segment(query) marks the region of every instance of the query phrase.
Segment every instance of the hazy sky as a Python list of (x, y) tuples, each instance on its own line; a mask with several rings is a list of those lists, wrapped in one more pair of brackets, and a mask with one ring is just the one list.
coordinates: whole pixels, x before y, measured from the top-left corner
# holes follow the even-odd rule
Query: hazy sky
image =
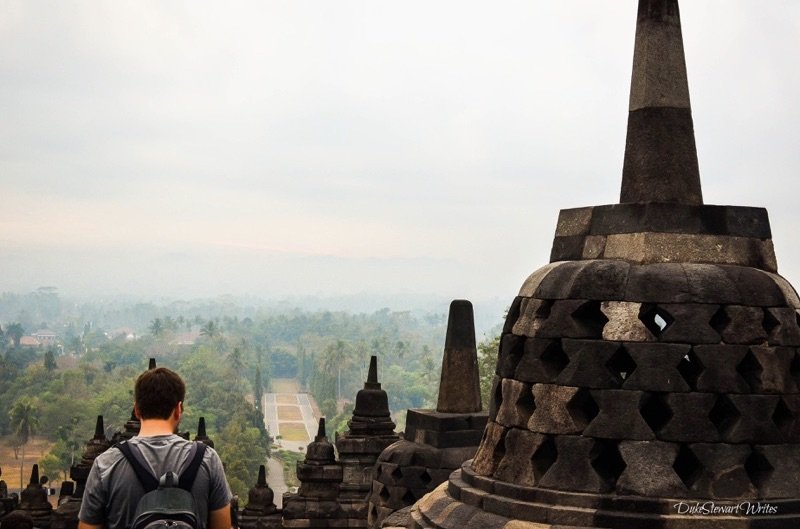
[[(431, 294), (449, 297), (512, 299), (527, 275), (547, 262), (559, 208), (618, 202), (637, 2), (633, 0), (408, 1), (100, 2), (0, 0), (0, 290), (24, 291), (51, 284), (66, 293), (126, 293), (188, 297), (227, 293), (272, 296), (366, 292)], [(800, 1), (691, 0), (682, 2), (683, 28), (705, 203), (768, 206), (781, 273), (800, 283), (800, 183)]]

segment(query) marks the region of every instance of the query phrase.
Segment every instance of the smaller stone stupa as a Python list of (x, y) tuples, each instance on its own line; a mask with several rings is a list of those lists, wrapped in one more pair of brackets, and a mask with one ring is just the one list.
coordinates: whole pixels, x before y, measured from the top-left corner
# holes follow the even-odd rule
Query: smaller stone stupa
[(396, 425), (391, 419), (387, 395), (378, 381), (376, 356), (371, 356), (367, 380), (356, 396), (356, 402), (352, 417), (348, 424), (349, 430), (341, 436), (337, 435), (336, 446), (340, 462), (343, 468), (343, 482), (340, 488), (339, 500), (347, 518), (362, 521), (353, 527), (366, 527), (368, 515), (368, 498), (371, 488), (373, 471), (379, 455), (387, 447), (401, 438), (394, 430)]
[(198, 423), (197, 435), (195, 436), (194, 441), (202, 442), (211, 448), (214, 448), (214, 443), (212, 439), (207, 436), (205, 418), (200, 416)]
[(16, 510), (25, 512), (29, 515), (33, 521), (35, 527), (39, 529), (51, 529), (51, 516), (53, 509), (47, 498), (47, 493), (40, 481), (38, 464), (34, 464), (32, 468), (30, 480), (28, 485), (21, 493), (21, 497), (20, 502)]
[(481, 404), (473, 308), (468, 300), (454, 300), (450, 306), (438, 400), (436, 410), (408, 409), (404, 439), (387, 447), (379, 457), (375, 469), (369, 503), (369, 527), (378, 528), (389, 515), (413, 504), (448, 478), (450, 474), (476, 453), (489, 415), (481, 410)]
[(301, 485), (297, 494), (285, 493), (283, 499), (283, 528), (328, 527), (343, 519), (338, 500), (339, 490), (343, 477), (343, 468), (335, 459), (334, 447), (327, 439), (325, 428), (325, 419), (321, 417), (317, 434), (314, 441), (308, 445), (305, 460), (297, 464), (296, 473)]
[(238, 525), (239, 529), (281, 529), (281, 511), (277, 509), (274, 503), (274, 493), (267, 484), (266, 479), (266, 469), (264, 465), (260, 465), (257, 484), (248, 491), (248, 501), (247, 505), (241, 512)]

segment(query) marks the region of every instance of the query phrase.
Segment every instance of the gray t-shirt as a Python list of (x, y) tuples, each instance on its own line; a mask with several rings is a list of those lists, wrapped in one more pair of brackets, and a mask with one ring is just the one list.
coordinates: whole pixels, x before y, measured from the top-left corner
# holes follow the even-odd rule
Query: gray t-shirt
[[(86, 484), (79, 516), (80, 521), (91, 524), (105, 524), (106, 529), (125, 529), (132, 524), (136, 507), (144, 492), (132, 468), (118, 448), (112, 447), (95, 459)], [(212, 448), (207, 448), (192, 488), (192, 493), (196, 503), (200, 523), (203, 528), (207, 527), (208, 513), (229, 505), (232, 497), (219, 456)], [(134, 437), (129, 442), (136, 445), (149, 465), (153, 475), (159, 478), (168, 471), (173, 471), (180, 476), (186, 466), (192, 443), (173, 434), (150, 437)]]

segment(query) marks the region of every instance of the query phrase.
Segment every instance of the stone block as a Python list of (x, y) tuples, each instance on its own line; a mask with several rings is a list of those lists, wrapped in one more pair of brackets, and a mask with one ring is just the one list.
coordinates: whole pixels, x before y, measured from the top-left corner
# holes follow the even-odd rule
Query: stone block
[(635, 364), (635, 368), (630, 372), (623, 383), (623, 389), (639, 390), (661, 392), (684, 392), (690, 390), (690, 386), (677, 368), (691, 350), (689, 345), (654, 343), (625, 343), (624, 348)]
[(783, 347), (753, 346), (749, 348), (750, 354), (745, 356), (745, 358), (737, 367), (740, 373), (747, 381), (751, 389), (755, 393), (777, 394), (788, 393), (796, 393), (798, 389), (791, 372), (792, 363), (795, 357), (795, 352), (794, 348)]
[(564, 209), (559, 212), (555, 236), (570, 236), (585, 235), (589, 233), (592, 217), (593, 207), (576, 208)]
[(615, 388), (619, 387), (618, 375), (612, 371), (608, 366), (619, 347), (619, 343), (597, 340), (581, 340), (563, 339), (561, 347), (570, 360), (556, 379), (556, 383), (565, 386), (575, 386), (589, 388)]
[(563, 265), (563, 262), (557, 262), (555, 263), (550, 263), (534, 271), (525, 281), (522, 286), (518, 295), (521, 297), (536, 297), (535, 294), (544, 278), (553, 270)]
[[(505, 441), (505, 452), (494, 474), (495, 478), (505, 482), (526, 486), (534, 486), (543, 473), (540, 468), (534, 465), (534, 455), (550, 438), (542, 434), (527, 431), (521, 429), (513, 428), (508, 431)], [(543, 450), (553, 451), (553, 447), (545, 446)]]
[(785, 443), (800, 443), (800, 394), (794, 394), (790, 395), (783, 395), (776, 408), (776, 411), (773, 415), (773, 419), (781, 432)]
[(688, 280), (681, 263), (659, 263), (646, 265), (634, 265), (630, 268), (625, 300), (635, 302), (662, 303), (687, 303), (693, 301)]
[(602, 336), (604, 340), (615, 341), (637, 342), (654, 341), (654, 337), (648, 330), (639, 318), (642, 304), (633, 302), (606, 301), (601, 304), (601, 310), (609, 320), (603, 328)]
[(484, 476), (491, 476), (496, 470), (498, 465), (505, 453), (505, 437), (508, 429), (494, 422), (489, 422), (485, 430), (478, 450), (472, 462), (472, 468), (477, 475)]
[(555, 301), (551, 306), (549, 316), (543, 320), (538, 330), (537, 336), (544, 338), (589, 338), (602, 339), (602, 328), (608, 321), (601, 309), (600, 301), (568, 299)]
[(583, 435), (600, 438), (615, 439), (648, 440), (655, 440), (655, 434), (640, 413), (640, 408), (645, 402), (645, 393), (639, 391), (617, 390), (591, 390), (590, 394), (599, 408), (599, 412), (595, 419), (584, 429)]
[(763, 323), (765, 314), (763, 308), (737, 305), (722, 306), (722, 311), (712, 324), (721, 336), (724, 343), (731, 344), (761, 344), (768, 338)]
[(507, 427), (511, 427), (526, 428), (528, 422), (536, 407), (531, 385), (511, 379), (502, 379), (502, 402), (495, 422)]
[(658, 304), (659, 308), (667, 312), (674, 320), (664, 328), (658, 337), (659, 341), (694, 344), (719, 343), (721, 339), (719, 334), (711, 326), (711, 321), (720, 307), (716, 305), (700, 304)]
[(758, 492), (751, 483), (745, 468), (745, 464), (751, 452), (749, 445), (735, 445), (716, 443), (698, 443), (688, 446), (698, 461), (698, 473), (691, 489), (693, 496), (702, 498), (723, 499), (753, 499), (758, 497)]
[(769, 343), (772, 345), (779, 345), (796, 346), (800, 345), (800, 326), (798, 326), (798, 314), (794, 308), (784, 307), (772, 307), (765, 309), (767, 313), (764, 322), (769, 328)]
[(693, 347), (692, 352), (703, 367), (696, 380), (695, 386), (697, 391), (719, 393), (749, 393), (750, 389), (746, 381), (736, 369), (750, 349), (746, 346), (730, 345), (698, 345)]
[(524, 300), (530, 298), (524, 298), (517, 295), (509, 308), (507, 316), (504, 325), (502, 333), (505, 334), (511, 333), (513, 327), (516, 323), (520, 315), (521, 306)]
[(767, 274), (779, 288), (783, 294), (786, 303), (785, 304), (796, 309), (800, 309), (800, 298), (792, 285), (782, 277), (775, 273), (767, 273)]
[(534, 399), (537, 405), (527, 425), (528, 429), (534, 432), (549, 434), (558, 434), (581, 433), (597, 413), (597, 406), (585, 390), (581, 388), (543, 384), (534, 384), (533, 389)]
[(580, 270), (589, 265), (589, 261), (584, 261), (571, 260), (560, 262), (543, 277), (534, 293), (530, 297), (549, 300), (564, 299), (569, 298), (574, 278)]
[(760, 497), (775, 498), (787, 498), (796, 499), (800, 490), (800, 444), (760, 446), (754, 448), (753, 454), (748, 462), (748, 469), (753, 480), (758, 488)]
[(520, 298), (519, 315), (511, 330), (514, 335), (531, 337), (536, 336), (539, 327), (542, 321), (549, 316), (552, 301), (538, 299), (536, 298)]
[(562, 349), (561, 340), (554, 340), (538, 338), (528, 338), (525, 342), (523, 354), (520, 358), (515, 371), (511, 377), (526, 383), (546, 383), (553, 382), (569, 362), (569, 358)]
[(731, 443), (772, 444), (781, 442), (783, 438), (782, 434), (774, 420), (773, 416), (778, 408), (780, 397), (771, 395), (731, 395), (727, 397), (738, 412), (738, 416), (728, 429), (722, 433), (723, 441)]
[(685, 495), (687, 487), (673, 467), (679, 450), (678, 445), (659, 441), (621, 441), (619, 445), (619, 451), (625, 463), (625, 468), (616, 484), (616, 489), (619, 494), (634, 495), (653, 497), (681, 497)]
[(558, 436), (555, 438), (557, 457), (553, 460), (547, 459), (548, 466), (539, 481), (540, 487), (572, 491), (601, 493), (613, 490), (613, 484), (605, 476), (601, 476), (595, 466), (598, 462), (595, 452), (598, 441), (589, 437), (575, 436)]
[(736, 285), (721, 266), (714, 264), (690, 263), (682, 263), (682, 267), (686, 276), (692, 301), (722, 304), (734, 304), (744, 302)]
[(493, 379), (488, 412), (488, 416), (489, 420), (493, 421), (495, 420), (500, 407), (502, 404), (502, 380), (499, 376), (495, 375)]
[(604, 253), (607, 237), (605, 236), (591, 235), (585, 237), (584, 247), (582, 257), (584, 259), (598, 259), (602, 257)]
[(502, 335), (499, 347), (496, 374), (503, 378), (512, 378), (523, 355), (526, 344), (526, 337), (508, 333)]
[(783, 292), (768, 273), (751, 267), (745, 266), (719, 265), (738, 288), (742, 302), (751, 306), (770, 307), (780, 306), (784, 305), (785, 301)]
[(658, 431), (657, 435), (660, 440), (680, 442), (717, 442), (720, 438), (719, 432), (710, 419), (710, 413), (716, 402), (716, 395), (708, 393), (673, 393), (665, 396), (665, 400), (672, 416)]
[(569, 298), (605, 301), (618, 300), (624, 299), (630, 264), (623, 261), (598, 259), (589, 261), (587, 265), (582, 268), (575, 274), (569, 293)]
[(580, 260), (582, 256), (585, 243), (585, 236), (581, 235), (569, 236), (564, 237), (558, 236), (554, 237), (553, 243), (550, 256), (550, 262), (568, 261), (575, 260)]

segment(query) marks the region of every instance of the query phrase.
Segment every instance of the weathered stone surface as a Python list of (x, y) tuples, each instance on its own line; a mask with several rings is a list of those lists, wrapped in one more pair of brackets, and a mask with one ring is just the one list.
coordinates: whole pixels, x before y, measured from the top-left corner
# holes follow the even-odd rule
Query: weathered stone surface
[[(534, 456), (549, 438), (545, 435), (515, 428), (508, 430), (505, 440), (505, 447), (504, 454), (493, 476), (503, 481), (528, 486), (534, 486), (547, 469), (545, 461), (547, 457), (551, 458), (556, 457), (554, 453), (537, 458), (537, 464), (534, 463)], [(542, 450), (547, 451), (547, 446)]]
[(639, 318), (642, 303), (608, 301), (601, 304), (601, 309), (609, 321), (603, 328), (602, 336), (604, 340), (615, 341), (636, 342), (655, 341), (654, 337), (647, 329)]
[(768, 272), (776, 272), (777, 266), (772, 241), (751, 238), (717, 235), (675, 234), (663, 233), (635, 233), (608, 235), (603, 256), (607, 259), (620, 259), (633, 263), (647, 264), (656, 263), (714, 263), (758, 268)]
[(481, 410), (481, 403), (473, 311), (472, 304), (466, 300), (454, 300), (450, 306), (450, 310), (441, 375), (437, 406), (437, 411), (451, 413), (473, 413)]
[(603, 259), (588, 261), (586, 266), (577, 271), (572, 282), (569, 298), (581, 299), (607, 301), (624, 299), (625, 289), (631, 264), (623, 261)]
[(566, 386), (575, 386), (589, 388), (618, 388), (620, 384), (619, 375), (610, 368), (609, 364), (613, 365), (613, 357), (620, 347), (619, 343), (595, 340), (581, 340), (563, 339), (561, 347), (570, 360), (556, 378), (556, 383)]
[(655, 435), (643, 418), (639, 411), (644, 401), (645, 393), (637, 391), (617, 390), (592, 390), (590, 394), (599, 407), (599, 412), (597, 416), (584, 430), (584, 435), (601, 438), (616, 439), (645, 440), (655, 440)]
[(660, 440), (680, 442), (716, 442), (720, 440), (719, 432), (710, 419), (710, 414), (716, 402), (716, 395), (708, 393), (673, 393), (665, 396), (665, 402), (671, 416), (663, 426), (658, 430), (657, 435)]
[(514, 372), (510, 377), (528, 383), (553, 382), (568, 364), (569, 358), (563, 351), (560, 340), (552, 340), (533, 338), (529, 338), (525, 342), (522, 354)]
[[(797, 498), (800, 494), (800, 444), (784, 445), (760, 446), (753, 450), (755, 457), (748, 461), (748, 468), (761, 496), (771, 498)], [(763, 458), (759, 461), (759, 455)]]
[(554, 262), (545, 265), (534, 272), (526, 279), (522, 286), (518, 295), (521, 297), (537, 297), (536, 293), (542, 281), (550, 272), (564, 264), (561, 262)]
[(586, 391), (580, 388), (545, 384), (534, 384), (533, 389), (534, 399), (537, 405), (526, 427), (531, 431), (548, 434), (563, 434), (580, 433), (597, 414), (596, 406)]
[(636, 367), (626, 378), (623, 385), (624, 389), (652, 391), (689, 391), (690, 387), (686, 380), (681, 376), (678, 366), (692, 348), (688, 345), (649, 343), (625, 343), (624, 348), (631, 358)]
[(764, 310), (769, 314), (764, 318), (765, 326), (769, 326), (768, 332), (769, 336), (769, 343), (772, 345), (783, 345), (796, 346), (800, 345), (800, 326), (798, 326), (798, 314), (794, 308), (786, 307), (771, 307)]
[(600, 309), (600, 302), (591, 300), (567, 299), (553, 302), (548, 317), (542, 321), (537, 333), (537, 337), (548, 338), (601, 338), (603, 328), (607, 319)]
[(697, 473), (691, 487), (694, 496), (703, 498), (752, 499), (757, 497), (757, 491), (750, 481), (744, 466), (751, 451), (750, 447), (746, 445), (734, 445), (715, 443), (699, 443), (688, 446), (698, 460)]
[(542, 321), (549, 316), (550, 308), (553, 302), (534, 298), (520, 298), (519, 315), (510, 332), (513, 332), (514, 335), (531, 337), (536, 335)]
[(737, 370), (737, 367), (742, 361), (749, 350), (748, 346), (725, 345), (698, 345), (693, 347), (692, 351), (703, 368), (697, 377), (695, 384), (697, 391), (720, 393), (749, 393), (750, 389), (747, 382)]
[(548, 459), (549, 465), (539, 481), (540, 486), (554, 489), (587, 492), (606, 492), (613, 489), (613, 482), (600, 474), (595, 467), (595, 458), (593, 453), (598, 441), (587, 437), (577, 436), (557, 436), (555, 439), (557, 456), (552, 462)]
[[(540, 281), (537, 288), (527, 297), (533, 297), (546, 300), (566, 299), (570, 297), (573, 282), (575, 277), (580, 270), (589, 265), (588, 261), (572, 261), (558, 262)], [(520, 295), (525, 295), (521, 290)]]
[(484, 476), (490, 476), (496, 471), (497, 467), (505, 452), (505, 437), (508, 429), (494, 422), (489, 422), (483, 435), (480, 446), (472, 462), (472, 468), (476, 474)]
[(722, 432), (723, 441), (731, 443), (769, 444), (782, 442), (782, 435), (773, 418), (781, 397), (769, 395), (731, 395), (727, 396), (738, 412), (738, 416), (727, 431)]
[(680, 497), (684, 495), (687, 486), (676, 473), (673, 467), (679, 449), (678, 445), (657, 441), (622, 441), (619, 445), (619, 451), (626, 465), (616, 485), (617, 492), (621, 494), (631, 494), (654, 497)]
[(736, 305), (729, 305), (722, 307), (723, 314), (720, 321), (716, 323), (716, 329), (720, 334), (724, 343), (731, 344), (760, 344), (767, 340), (767, 335), (763, 323), (765, 314), (763, 309), (759, 307), (751, 307)]
[(760, 270), (744, 266), (719, 265), (737, 287), (743, 304), (750, 306), (772, 307), (784, 305), (785, 301), (783, 292), (773, 279), (772, 275)]
[(687, 303), (693, 301), (687, 277), (680, 263), (660, 263), (647, 265), (632, 266), (629, 273), (629, 279), (626, 289), (625, 300), (632, 302), (671, 303)]
[(795, 355), (794, 349), (785, 347), (752, 346), (742, 362), (736, 368), (747, 382), (754, 393), (778, 394), (783, 393), (797, 393), (797, 387), (791, 373), (791, 365)]
[(511, 379), (502, 379), (502, 403), (495, 421), (503, 426), (510, 427), (526, 428), (528, 422), (536, 407), (532, 389), (530, 385)]

